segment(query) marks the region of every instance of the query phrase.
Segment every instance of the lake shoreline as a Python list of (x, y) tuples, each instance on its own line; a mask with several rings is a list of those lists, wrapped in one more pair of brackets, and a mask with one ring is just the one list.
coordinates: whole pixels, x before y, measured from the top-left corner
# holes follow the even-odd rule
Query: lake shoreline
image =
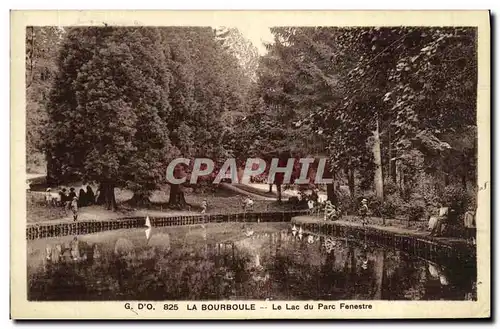
[(292, 218), (291, 223), (303, 229), (304, 234), (318, 234), (339, 237), (346, 237), (351, 236), (359, 240), (372, 241), (390, 247), (399, 249), (416, 256), (442, 264), (463, 264), (466, 266), (476, 266), (476, 246), (469, 244), (465, 239), (444, 237), (431, 237), (428, 232), (415, 230), (398, 227), (374, 225), (369, 224), (363, 227), (361, 223), (340, 220), (334, 221), (324, 221), (323, 218), (307, 215), (302, 215)]

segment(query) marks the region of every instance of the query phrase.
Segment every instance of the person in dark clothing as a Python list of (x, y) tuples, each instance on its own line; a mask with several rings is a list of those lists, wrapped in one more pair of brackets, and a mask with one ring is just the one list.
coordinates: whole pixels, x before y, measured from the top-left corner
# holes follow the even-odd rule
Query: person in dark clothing
[(70, 188), (70, 191), (68, 197), (71, 202), (75, 197), (77, 197), (76, 193), (74, 188)]
[(82, 187), (79, 191), (78, 200), (78, 207), (82, 207), (87, 205), (88, 203), (87, 196), (83, 188)]
[(311, 195), (310, 199), (316, 203), (318, 202), (318, 197), (319, 199), (318, 193), (316, 189), (313, 189)]
[(70, 188), (70, 191), (67, 198), (67, 202), (66, 205), (69, 210), (71, 208), (71, 204), (76, 197), (77, 199), (77, 196), (74, 188)]
[(59, 193), (61, 202), (61, 206), (66, 206), (66, 202), (68, 201), (68, 196), (66, 192), (66, 190), (64, 187)]
[(86, 189), (86, 198), (88, 205), (91, 205), (95, 203), (95, 196), (93, 191), (89, 184)]

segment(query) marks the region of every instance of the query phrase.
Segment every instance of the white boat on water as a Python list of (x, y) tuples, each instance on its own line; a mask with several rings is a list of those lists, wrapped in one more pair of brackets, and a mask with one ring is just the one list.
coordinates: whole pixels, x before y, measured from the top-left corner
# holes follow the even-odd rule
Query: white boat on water
[(149, 216), (146, 217), (145, 226), (148, 228), (145, 231), (146, 236), (147, 240), (149, 240), (151, 233), (152, 226), (150, 221)]

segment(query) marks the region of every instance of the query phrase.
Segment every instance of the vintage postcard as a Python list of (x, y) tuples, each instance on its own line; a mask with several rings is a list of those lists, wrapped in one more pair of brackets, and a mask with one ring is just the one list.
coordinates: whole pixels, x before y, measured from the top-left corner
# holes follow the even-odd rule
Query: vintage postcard
[(355, 319), (490, 318), (490, 14), (485, 11), (11, 11), (11, 318), (16, 319)]

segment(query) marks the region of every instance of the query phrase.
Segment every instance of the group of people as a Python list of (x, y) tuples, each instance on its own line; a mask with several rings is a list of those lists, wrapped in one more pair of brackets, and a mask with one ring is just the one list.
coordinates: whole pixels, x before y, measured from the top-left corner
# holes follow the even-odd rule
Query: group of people
[[(340, 206), (336, 206), (331, 203), (328, 199), (325, 203), (324, 212), (324, 220), (330, 220), (332, 221), (340, 219), (342, 215), (342, 211)], [(362, 225), (365, 226), (367, 222), (369, 211), (367, 199), (362, 198), (360, 207), (358, 210), (358, 214), (360, 218)]]
[(52, 264), (56, 264), (61, 262), (68, 263), (73, 262), (77, 262), (97, 259), (101, 257), (101, 253), (98, 246), (96, 244), (90, 245), (84, 242), (78, 241), (77, 237), (73, 237), (75, 238), (69, 243), (52, 245), (47, 245), (45, 249), (45, 259), (47, 265)]
[[(245, 212), (252, 208), (254, 204), (254, 202), (251, 198), (247, 197), (242, 197), (241, 202), (242, 207)], [(205, 199), (204, 199), (201, 204), (201, 213), (204, 214), (207, 212), (208, 208), (208, 201)]]
[[(314, 212), (323, 210), (324, 214), (324, 220), (334, 221), (340, 219), (342, 216), (342, 211), (341, 207), (333, 204), (330, 200), (326, 200), (322, 202), (318, 199), (315, 200), (311, 197), (307, 202), (308, 208), (310, 213), (313, 214)], [(358, 210), (358, 214), (360, 218), (362, 224), (364, 227), (367, 223), (367, 219), (369, 214), (369, 211), (367, 199), (361, 199), (361, 204)]]
[(333, 205), (331, 201), (327, 200), (325, 203), (324, 208), (324, 220), (328, 220), (333, 221), (340, 219), (341, 215), (340, 217), (341, 212), (340, 211), (340, 207)]
[[(448, 208), (443, 206), (439, 208), (437, 216), (432, 216), (429, 218), (428, 227), (431, 236), (437, 237), (445, 235), (447, 230), (447, 227), (450, 223), (450, 218), (456, 214), (456, 210)], [(474, 210), (471, 205), (463, 215), (463, 222), (465, 230), (466, 239), (473, 244), (475, 244), (476, 232), (476, 215)]]
[(92, 190), (91, 186), (87, 186), (85, 190), (83, 187), (79, 190), (78, 196), (75, 191), (75, 188), (71, 187), (68, 193), (66, 188), (62, 188), (57, 194), (51, 192), (51, 188), (47, 188), (45, 200), (48, 205), (60, 206), (72, 210), (74, 222), (78, 217), (78, 208), (80, 207), (92, 205), (96, 203), (96, 196)]

